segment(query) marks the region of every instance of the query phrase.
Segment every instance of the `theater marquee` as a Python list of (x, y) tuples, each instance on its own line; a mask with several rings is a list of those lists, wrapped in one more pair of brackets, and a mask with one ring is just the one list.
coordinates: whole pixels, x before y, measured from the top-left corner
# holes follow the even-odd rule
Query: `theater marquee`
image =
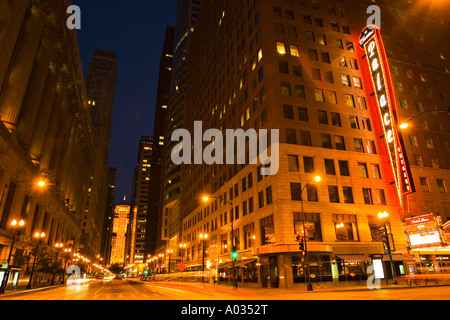
[(414, 186), (402, 139), (398, 131), (398, 126), (396, 102), (392, 84), (392, 80), (386, 53), (381, 35), (380, 30), (373, 26), (365, 28), (360, 38), (360, 45), (365, 51), (369, 66), (370, 76), (374, 90), (374, 94), (377, 100), (378, 112), (380, 116), (381, 126), (383, 129), (389, 157), (395, 179), (396, 186), (400, 203), (403, 205), (403, 196), (415, 192)]

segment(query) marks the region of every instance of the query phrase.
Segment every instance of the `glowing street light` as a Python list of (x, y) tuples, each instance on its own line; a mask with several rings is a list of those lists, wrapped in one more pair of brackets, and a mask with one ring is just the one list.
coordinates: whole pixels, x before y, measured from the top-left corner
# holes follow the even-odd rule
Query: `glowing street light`
[(10, 263), (14, 246), (16, 238), (18, 231), (18, 229), (24, 227), (25, 223), (23, 219), (19, 222), (16, 221), (18, 220), (13, 220), (10, 224), (14, 231), (13, 234), (13, 238), (7, 262), (7, 268), (3, 277), (0, 289), (0, 293), (5, 293), (7, 285), (10, 272)]
[[(211, 199), (219, 199), (225, 202), (223, 203), (229, 204), (229, 208), (230, 212), (231, 213), (233, 209), (233, 203), (224, 199), (221, 199), (217, 197), (210, 197), (206, 195), (203, 196), (203, 202), (207, 202)], [(235, 277), (235, 267), (236, 257), (232, 257), (232, 283), (233, 289), (237, 289), (237, 283)], [(229, 220), (231, 220), (231, 234), (232, 248), (232, 252), (236, 252), (235, 248), (234, 229), (234, 218)]]

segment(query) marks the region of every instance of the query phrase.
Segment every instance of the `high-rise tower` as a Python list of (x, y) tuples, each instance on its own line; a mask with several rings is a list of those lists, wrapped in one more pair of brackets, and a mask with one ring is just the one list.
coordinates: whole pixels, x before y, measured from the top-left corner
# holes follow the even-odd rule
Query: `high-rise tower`
[(177, 6), (174, 51), (172, 73), (172, 78), (170, 92), (170, 100), (167, 120), (167, 135), (166, 148), (164, 156), (164, 168), (162, 182), (164, 189), (160, 222), (161, 236), (157, 239), (166, 242), (173, 240), (175, 247), (181, 233), (181, 214), (179, 204), (182, 177), (181, 174), (181, 167), (173, 164), (171, 158), (171, 151), (175, 144), (170, 142), (172, 133), (176, 130), (184, 127), (184, 118), (185, 112), (189, 112), (185, 108), (186, 66), (190, 44), (190, 40), (195, 28), (202, 4), (202, 0), (179, 0)]
[(90, 173), (90, 179), (84, 211), (82, 217), (82, 224), (84, 251), (85, 254), (97, 255), (100, 251), (101, 238), (103, 229), (104, 215), (107, 203), (108, 185), (108, 158), (111, 135), (111, 119), (114, 102), (116, 84), (117, 64), (115, 53), (102, 50), (96, 50), (91, 59), (86, 79), (86, 86), (94, 136), (94, 155), (91, 160)]
[[(186, 244), (186, 263), (191, 266), (200, 265), (204, 251), (207, 264), (226, 282), (231, 276), (231, 248), (237, 250), (236, 277), (242, 284), (254, 282), (264, 287), (291, 288), (295, 283), (316, 282), (340, 283), (367, 279), (372, 259), (384, 260), (387, 277), (392, 276), (383, 240), (386, 227), (395, 244), (394, 267), (397, 275), (406, 274), (409, 263), (425, 274), (429, 264), (442, 267), (443, 256), (449, 254), (442, 224), (450, 218), (447, 186), (450, 178), (449, 147), (450, 140), (448, 107), (450, 74), (449, 65), (450, 48), (445, 36), (449, 31), (448, 18), (449, 2), (395, 1), (376, 2), (382, 10), (381, 41), (371, 42), (364, 53), (359, 44), (362, 30), (366, 27), (369, 16), (366, 12), (373, 1), (323, 0), (319, 1), (237, 0), (227, 1), (205, 0), (191, 43), (187, 65), (184, 126), (193, 135), (194, 121), (203, 121), (203, 131), (214, 129), (220, 133), (214, 142), (216, 147), (227, 129), (264, 130), (279, 132), (279, 171), (267, 177), (261, 174), (263, 163), (251, 164), (247, 155), (245, 164), (182, 165), (181, 210), (184, 216), (182, 242)], [(395, 125), (407, 120), (411, 127), (402, 133), (409, 165), (403, 156), (396, 164), (389, 155), (393, 142), (398, 146), (393, 150), (400, 155), (401, 141), (393, 134)], [(395, 179), (409, 179), (405, 172), (410, 168), (417, 192), (401, 197)], [(298, 238), (307, 242), (307, 256), (301, 254)], [(403, 221), (406, 217), (427, 215), (424, 225), (422, 218)], [(260, 141), (246, 143), (247, 152)], [(210, 202), (202, 201), (202, 194), (209, 194)], [(209, 236), (207, 242), (198, 235), (203, 233)], [(270, 144), (266, 151), (270, 154), (274, 150)]]
[(152, 194), (156, 192), (151, 187), (151, 164), (154, 146), (154, 139), (151, 137), (142, 137), (139, 143), (139, 148), (136, 167), (134, 171), (132, 192), (130, 224), (129, 223), (127, 250), (128, 259), (127, 263), (144, 263), (146, 239), (148, 232), (146, 230), (150, 213), (149, 205)]

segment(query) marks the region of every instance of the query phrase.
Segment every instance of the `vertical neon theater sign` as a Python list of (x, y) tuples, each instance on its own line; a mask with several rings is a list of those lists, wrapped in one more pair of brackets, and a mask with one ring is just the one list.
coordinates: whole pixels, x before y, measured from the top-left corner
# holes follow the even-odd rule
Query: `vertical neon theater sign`
[(390, 161), (394, 175), (399, 200), (402, 207), (404, 202), (403, 197), (408, 194), (415, 192), (414, 184), (412, 178), (402, 139), (398, 131), (397, 111), (389, 66), (386, 53), (380, 31), (376, 26), (368, 26), (362, 33), (359, 44), (365, 51), (365, 55), (368, 61), (371, 78), (377, 101), (378, 110)]

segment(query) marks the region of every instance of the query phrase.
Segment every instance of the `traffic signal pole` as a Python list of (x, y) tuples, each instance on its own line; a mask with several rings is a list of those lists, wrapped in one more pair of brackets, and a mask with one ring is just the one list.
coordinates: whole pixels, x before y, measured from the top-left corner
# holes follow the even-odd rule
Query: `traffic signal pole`
[(311, 280), (310, 267), (308, 250), (307, 246), (306, 231), (306, 225), (304, 209), (303, 202), (303, 196), (301, 193), (301, 204), (303, 223), (303, 244), (307, 267), (307, 275), (308, 279), (307, 284), (307, 291), (313, 291), (313, 286), (312, 288)]

